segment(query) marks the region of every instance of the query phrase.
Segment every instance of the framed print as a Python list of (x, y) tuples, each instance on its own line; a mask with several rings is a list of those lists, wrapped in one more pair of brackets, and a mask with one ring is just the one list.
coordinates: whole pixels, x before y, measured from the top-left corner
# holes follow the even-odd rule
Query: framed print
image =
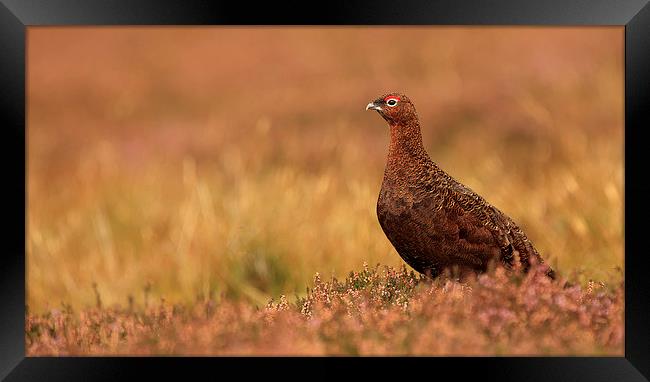
[(575, 1), (559, 3), (375, 2), (364, 4), (332, 3), (317, 10), (294, 4), (243, 5), (220, 2), (4, 2), (0, 8), (2, 61), (0, 106), (8, 143), (4, 151), (9, 211), (2, 281), (3, 320), (0, 375), (8, 380), (110, 380), (156, 370), (171, 376), (215, 369), (285, 371), (298, 361), (313, 371), (380, 371), (393, 361), (413, 370), (436, 370), (465, 378), (488, 377), (503, 380), (648, 380), (650, 336), (643, 320), (649, 298), (641, 238), (646, 208), (642, 132), (647, 123), (650, 6), (644, 1)]

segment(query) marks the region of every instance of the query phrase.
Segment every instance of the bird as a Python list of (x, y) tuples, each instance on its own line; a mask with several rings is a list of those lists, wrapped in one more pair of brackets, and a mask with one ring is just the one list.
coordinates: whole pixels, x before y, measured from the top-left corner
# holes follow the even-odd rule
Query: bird
[(461, 278), (486, 272), (492, 264), (502, 265), (507, 269), (528, 272), (535, 263), (545, 267), (544, 272), (550, 279), (556, 279), (555, 271), (544, 262), (540, 254), (523, 231), (511, 218), (468, 187), (453, 178), (432, 161), (424, 147), (419, 119), (413, 102), (403, 93), (393, 92), (384, 95), (367, 104), (366, 110), (376, 111), (389, 124), (390, 136), (387, 159), (376, 208), (377, 215), (381, 228), (402, 259), (415, 270), (431, 278), (435, 278), (447, 270)]

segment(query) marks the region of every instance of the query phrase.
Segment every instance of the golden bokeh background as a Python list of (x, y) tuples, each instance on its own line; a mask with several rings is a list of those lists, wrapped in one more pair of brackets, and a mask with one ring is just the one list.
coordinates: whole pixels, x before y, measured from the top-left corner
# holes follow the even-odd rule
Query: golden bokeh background
[(623, 276), (623, 27), (277, 27), (29, 27), (27, 37), (27, 182), (27, 303), (31, 311), (42, 311), (63, 303), (79, 306), (94, 305), (97, 290), (105, 304), (126, 305), (129, 297), (141, 304), (145, 294), (181, 302), (212, 294), (264, 304), (269, 297), (301, 295), (316, 271), (324, 277), (345, 275), (365, 263), (398, 266), (402, 262), (382, 232), (374, 213), (388, 144), (388, 128), (378, 115), (363, 110), (367, 102), (388, 91), (404, 91), (414, 102), (420, 115), (426, 147), (433, 161), (519, 222), (545, 258), (562, 274), (584, 280), (620, 281)]

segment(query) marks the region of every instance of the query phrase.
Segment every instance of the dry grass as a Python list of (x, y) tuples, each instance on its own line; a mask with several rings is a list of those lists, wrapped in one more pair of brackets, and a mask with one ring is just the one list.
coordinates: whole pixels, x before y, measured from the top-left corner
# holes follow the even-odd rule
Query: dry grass
[[(343, 276), (366, 263), (400, 267), (401, 261), (377, 224), (375, 208), (387, 148), (387, 129), (378, 116), (362, 111), (368, 101), (388, 90), (402, 90), (414, 100), (423, 123), (425, 144), (434, 161), (518, 221), (547, 260), (561, 273), (586, 288), (589, 278), (618, 286), (623, 278), (623, 28), (55, 28), (35, 27), (28, 30), (28, 118), (27, 303), (33, 320), (66, 304), (78, 314), (58, 316), (82, 320), (71, 326), (83, 330), (87, 319), (132, 322), (126, 347), (109, 348), (104, 339), (94, 344), (30, 345), (32, 353), (83, 351), (96, 352), (141, 352), (133, 344), (150, 337), (158, 326), (142, 327), (138, 320), (157, 315), (156, 311), (127, 314), (120, 310), (93, 311), (99, 293), (104, 307), (133, 305), (136, 310), (165, 297), (163, 311), (178, 303), (195, 310), (197, 296), (219, 296), (224, 318), (239, 310), (248, 316), (237, 326), (270, 329), (255, 321), (255, 307), (285, 294), (293, 305), (317, 271), (326, 279)], [(142, 351), (221, 352), (264, 352), (264, 346), (254, 340), (221, 344), (209, 343), (190, 350), (180, 331), (174, 343), (145, 345)], [(378, 341), (369, 352), (424, 353), (464, 352), (447, 344), (437, 348), (429, 342), (399, 346), (392, 340)], [(202, 321), (186, 312), (166, 323), (165, 330), (224, 330), (213, 316)], [(536, 350), (516, 334), (501, 348), (477, 345), (483, 351), (515, 354)], [(615, 348), (596, 340), (577, 342), (575, 351), (601, 353)], [(436, 289), (413, 293), (414, 302), (447, 297)], [(295, 341), (304, 341), (321, 329), (304, 329)], [(325, 345), (305, 352), (349, 352)], [(397, 322), (407, 319), (394, 308), (387, 309)], [(299, 320), (299, 311), (279, 320)], [(379, 321), (371, 314), (364, 328)], [(357, 343), (355, 352), (365, 353), (365, 345)], [(403, 331), (418, 334), (418, 326)]]

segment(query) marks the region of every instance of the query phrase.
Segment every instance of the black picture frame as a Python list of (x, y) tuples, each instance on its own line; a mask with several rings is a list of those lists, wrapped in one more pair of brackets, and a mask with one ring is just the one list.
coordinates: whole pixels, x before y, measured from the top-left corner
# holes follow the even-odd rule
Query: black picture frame
[[(192, 1), (38, 0), (0, 0), (0, 113), (5, 140), (0, 154), (2, 158), (4, 201), (10, 208), (5, 220), (3, 253), (0, 257), (0, 377), (9, 381), (26, 380), (116, 380), (142, 373), (151, 375), (187, 376), (190, 371), (215, 371), (214, 362), (219, 362), (218, 372), (248, 373), (253, 372), (277, 376), (284, 371), (289, 376), (296, 373), (292, 359), (237, 358), (25, 357), (24, 327), (25, 313), (25, 234), (26, 200), (25, 39), (27, 27), (41, 25), (197, 25), (212, 24), (253, 25), (339, 25), (343, 24), (390, 25), (617, 25), (625, 27), (625, 352), (624, 357), (578, 357), (426, 358), (400, 359), (400, 370), (420, 372), (432, 378), (451, 375), (453, 379), (484, 378), (499, 380), (642, 381), (650, 378), (650, 325), (643, 320), (650, 310), (649, 277), (645, 277), (643, 242), (644, 217), (650, 216), (644, 197), (650, 193), (642, 181), (644, 170), (643, 130), (649, 126), (650, 94), (650, 7), (647, 0), (581, 0), (547, 1), (498, 0), (494, 1), (412, 1), (377, 0), (362, 2), (339, 1), (319, 2), (233, 2), (196, 0)], [(349, 375), (353, 371), (368, 375), (383, 373), (392, 366), (386, 358), (368, 358), (353, 360), (341, 358), (301, 358), (309, 376), (317, 374)], [(257, 368), (247, 367), (250, 362), (265, 363)]]

